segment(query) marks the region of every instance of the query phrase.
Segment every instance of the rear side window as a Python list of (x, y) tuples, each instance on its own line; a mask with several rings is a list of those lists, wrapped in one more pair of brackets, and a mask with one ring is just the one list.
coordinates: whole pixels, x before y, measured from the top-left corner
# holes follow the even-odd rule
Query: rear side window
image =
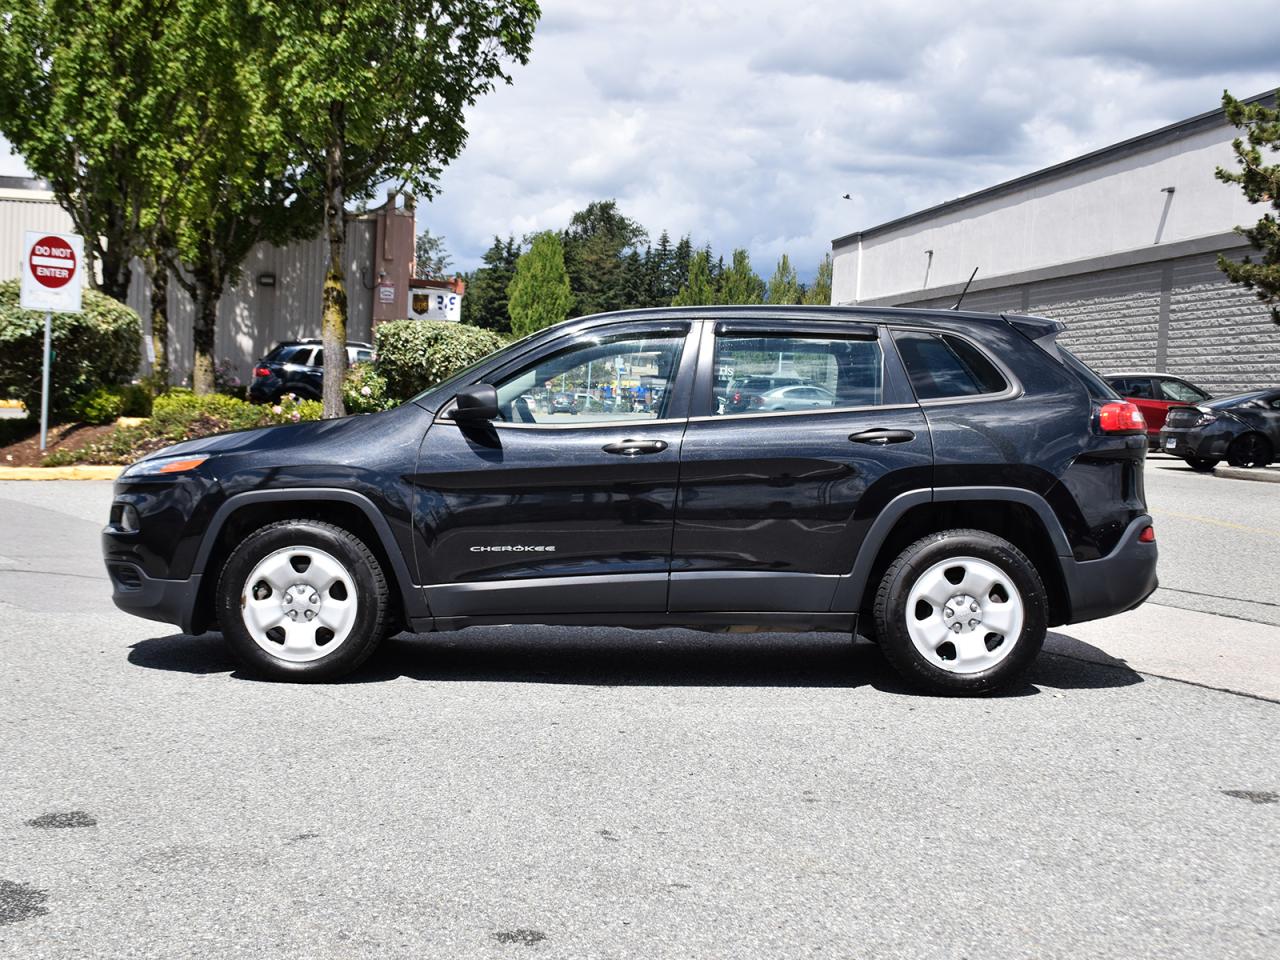
[(1107, 401), (1119, 399), (1118, 395), (1112, 387), (1090, 368), (1059, 343), (1057, 349), (1060, 358), (1063, 363), (1082, 383), (1092, 398)]
[(1002, 392), (1008, 388), (1008, 383), (995, 365), (966, 340), (949, 335), (918, 332), (899, 332), (894, 334), (896, 344), (917, 398), (923, 400), (961, 398)]

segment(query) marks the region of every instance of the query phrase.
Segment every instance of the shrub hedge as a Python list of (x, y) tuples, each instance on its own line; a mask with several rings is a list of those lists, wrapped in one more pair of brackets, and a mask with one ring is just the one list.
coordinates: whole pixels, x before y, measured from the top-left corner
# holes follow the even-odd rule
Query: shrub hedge
[[(138, 313), (97, 291), (85, 290), (82, 313), (54, 313), (51, 326), (54, 360), (51, 370), (50, 415), (61, 416), (73, 413), (77, 402), (98, 388), (127, 381), (136, 371), (140, 357), (142, 326)], [(40, 411), (44, 312), (21, 310), (19, 280), (0, 282), (0, 396), (23, 401), (29, 411)]]
[(393, 401), (404, 401), (492, 353), (504, 345), (502, 340), (495, 332), (477, 327), (442, 321), (402, 320), (382, 323), (375, 330), (375, 370), (386, 381), (386, 395)]

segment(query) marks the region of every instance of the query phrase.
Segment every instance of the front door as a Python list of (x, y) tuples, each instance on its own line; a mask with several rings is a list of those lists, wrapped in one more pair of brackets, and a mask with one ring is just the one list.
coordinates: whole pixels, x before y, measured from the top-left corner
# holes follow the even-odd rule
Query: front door
[[(929, 489), (933, 454), (928, 426), (899, 367), (889, 368), (876, 325), (816, 322), (812, 325), (726, 322), (705, 324), (694, 410), (683, 444), (669, 602), (671, 611), (828, 611), (840, 576), (851, 572), (862, 539), (883, 505), (906, 489)], [(737, 395), (716, 396), (715, 383), (743, 384)]]
[(419, 572), (433, 616), (448, 618), (525, 614), (662, 611), (665, 607), (680, 447), (685, 426), (696, 349), (686, 349), (690, 324), (632, 325), (588, 329), (548, 343), (536, 358), (519, 360), (489, 377), (497, 389), (501, 418), (491, 424), (464, 426), (441, 415), (427, 432), (420, 451), (416, 477)]

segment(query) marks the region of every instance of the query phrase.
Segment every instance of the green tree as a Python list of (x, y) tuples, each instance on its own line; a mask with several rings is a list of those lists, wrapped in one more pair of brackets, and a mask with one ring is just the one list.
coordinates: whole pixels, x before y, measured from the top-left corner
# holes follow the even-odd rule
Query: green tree
[(1259, 300), (1268, 305), (1273, 322), (1280, 325), (1280, 221), (1276, 220), (1280, 209), (1280, 152), (1280, 107), (1268, 107), (1259, 103), (1243, 103), (1224, 91), (1223, 104), (1229, 122), (1245, 132), (1245, 136), (1234, 139), (1232, 144), (1239, 170), (1218, 167), (1215, 174), (1220, 181), (1239, 184), (1250, 204), (1266, 204), (1270, 207), (1253, 226), (1234, 228), (1262, 255), (1257, 263), (1248, 255), (1240, 263), (1219, 255), (1218, 266), (1234, 282), (1254, 291)]
[(512, 333), (523, 336), (565, 320), (574, 303), (561, 240), (554, 231), (545, 231), (534, 235), (529, 251), (519, 257), (508, 291)]
[(565, 260), (574, 295), (576, 316), (618, 310), (627, 303), (629, 295), (626, 258), (647, 236), (642, 226), (620, 213), (615, 200), (593, 202), (573, 215), (563, 237)]
[(668, 231), (664, 229), (661, 233), (657, 242), (647, 256), (647, 268), (649, 283), (648, 306), (668, 306), (677, 289), (669, 287), (674, 254)]
[(665, 291), (669, 291), (668, 303), (674, 298), (683, 285), (687, 282), (692, 258), (692, 246), (690, 237), (686, 235), (678, 241), (673, 251), (668, 274), (664, 286)]
[(444, 245), (445, 238), (433, 236), (429, 230), (424, 230), (415, 240), (415, 277), (426, 279), (441, 279), (445, 277), (452, 261)]
[(500, 80), (510, 82), (506, 64), (527, 62), (539, 9), (535, 0), (336, 0), (320, 4), (298, 0), (260, 0), (271, 15), (276, 54), (271, 89), (290, 112), (288, 129), (323, 186), (325, 231), (330, 251), (323, 299), (324, 415), (341, 415), (347, 317), (345, 263), (346, 203), (371, 195), (385, 182), (399, 183), (430, 198), (444, 167), (458, 155), (466, 140), (465, 111)]
[(708, 251), (702, 250), (693, 255), (690, 265), (688, 279), (672, 301), (672, 306), (691, 306), (716, 304), (718, 297), (718, 291), (711, 274)]
[(745, 249), (735, 249), (732, 254), (731, 263), (720, 275), (719, 301), (724, 304), (759, 304), (764, 302), (765, 286), (764, 281), (755, 273), (751, 266), (748, 253)]
[(467, 289), (463, 300), (464, 322), (482, 328), (504, 332), (510, 330), (510, 320), (507, 289), (514, 276), (515, 266), (520, 254), (520, 247), (513, 236), (504, 241), (495, 236), (492, 244), (482, 257), (483, 266), (476, 269), (467, 279)]
[(814, 282), (804, 292), (803, 303), (810, 305), (830, 305), (832, 292), (832, 279), (833, 263), (829, 252), (823, 258), (819, 265)]
[(789, 260), (788, 256), (784, 253), (779, 260), (774, 273), (768, 284), (767, 293), (767, 302), (776, 305), (790, 305), (802, 303), (802, 291), (796, 273)]

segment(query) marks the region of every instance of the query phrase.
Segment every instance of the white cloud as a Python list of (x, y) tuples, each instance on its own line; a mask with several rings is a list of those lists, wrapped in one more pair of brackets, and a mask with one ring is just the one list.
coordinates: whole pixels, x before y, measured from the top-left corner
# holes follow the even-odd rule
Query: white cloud
[(1227, 9), (1181, 0), (1012, 4), (919, 1), (909, 5), (761, 0), (627, 3), (592, 0), (546, 0), (530, 65), (514, 70), (514, 84), (485, 97), (469, 114), (470, 143), (442, 178), (440, 195), (419, 210), (419, 224), (445, 236), (459, 268), (474, 268), (492, 236), (565, 226), (569, 213), (596, 199), (617, 198), (622, 210), (657, 235), (663, 228), (723, 251), (745, 244), (763, 273), (784, 250), (809, 274), (833, 238), (1213, 108), (1225, 87), (1246, 96), (1280, 85), (1273, 55), (1280, 42), (1270, 2), (1243, 0)]

